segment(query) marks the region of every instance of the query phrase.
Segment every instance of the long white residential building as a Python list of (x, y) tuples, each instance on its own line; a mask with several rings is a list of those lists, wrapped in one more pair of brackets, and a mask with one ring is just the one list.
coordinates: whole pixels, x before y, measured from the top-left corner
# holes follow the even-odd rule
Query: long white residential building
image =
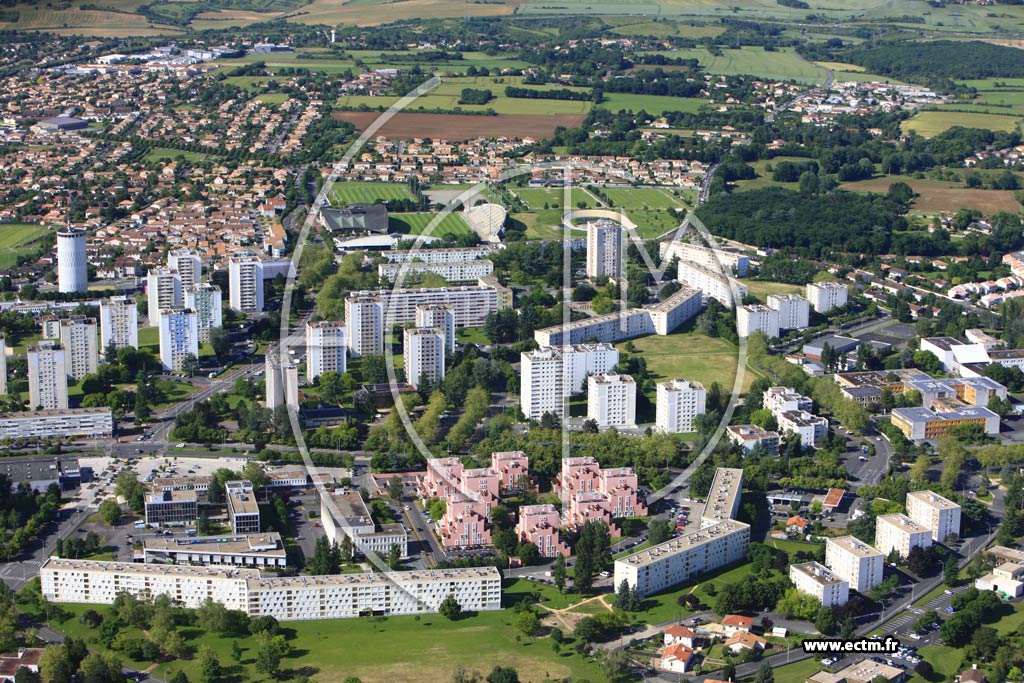
[(198, 359), (199, 349), (198, 326), (196, 313), (191, 309), (179, 308), (161, 310), (159, 318), (159, 345), (161, 362), (165, 370), (176, 371), (182, 370), (185, 358), (190, 355)]
[(95, 374), (98, 369), (100, 348), (97, 321), (92, 318), (78, 318), (62, 319), (60, 326), (60, 342), (65, 351), (66, 370), (70, 378), (79, 380), (89, 374)]
[(386, 250), (379, 254), (390, 262), (399, 263), (417, 261), (428, 264), (448, 263), (480, 260), (496, 252), (497, 247), (489, 245), (457, 248), (430, 248), (403, 250)]
[(383, 303), (379, 298), (369, 296), (349, 297), (345, 301), (345, 319), (349, 354), (354, 358), (370, 355), (379, 355), (383, 353)]
[(814, 596), (822, 606), (833, 607), (845, 605), (849, 598), (849, 582), (836, 575), (826, 567), (817, 562), (811, 562), (790, 565), (789, 572), (789, 577), (799, 591)]
[(184, 306), (184, 295), (180, 277), (178, 272), (165, 268), (150, 270), (147, 276), (148, 325), (154, 327), (159, 325), (160, 311), (167, 309), (180, 307)]
[(100, 328), (101, 346), (104, 352), (112, 345), (117, 348), (129, 347), (138, 348), (138, 310), (136, 302), (127, 296), (119, 296), (104, 300), (100, 304)]
[(817, 283), (807, 283), (806, 288), (806, 296), (814, 310), (819, 313), (825, 313), (835, 308), (846, 305), (848, 301), (848, 289), (846, 284), (835, 282), (819, 282)]
[(402, 571), (398, 572), (264, 578), (259, 569), (243, 567), (203, 567), (125, 563), (49, 558), (40, 569), (42, 594), (50, 601), (60, 603), (112, 604), (118, 594), (125, 592), (138, 596), (168, 595), (187, 608), (197, 608), (208, 599), (223, 604), (226, 608), (245, 612), (251, 617), (272, 616), (282, 621), (436, 613), (442, 601), (451, 594), (465, 611), (501, 610), (501, 575), (495, 567)]
[(371, 297), (379, 300), (382, 307), (384, 326), (401, 325), (415, 321), (416, 307), (422, 305), (446, 305), (452, 308), (456, 327), (477, 327), (482, 326), (488, 314), (497, 311), (497, 292), (493, 287), (479, 286), (464, 286), (457, 287), (362, 291), (350, 293), (350, 297), (358, 298)]
[(6, 395), (8, 390), (7, 385), (7, 356), (5, 335), (0, 334), (0, 395)]
[(916, 522), (906, 515), (898, 513), (877, 516), (876, 521), (876, 530), (874, 547), (886, 557), (895, 549), (902, 558), (907, 558), (912, 550), (916, 547), (928, 548), (932, 545), (931, 531), (925, 526)]
[[(728, 308), (739, 305), (744, 297), (749, 293), (749, 288), (735, 279), (700, 265), (686, 261), (679, 261), (677, 279), (686, 286), (700, 290), (705, 300), (715, 299)], [(733, 288), (737, 290), (738, 297), (733, 296)]]
[(262, 312), (264, 307), (264, 281), (263, 264), (259, 259), (239, 256), (231, 258), (228, 263), (229, 285), (229, 298), (231, 309), (247, 313), (254, 312)]
[(306, 378), (311, 383), (325, 372), (333, 371), (343, 375), (347, 369), (347, 358), (346, 327), (339, 321), (309, 321), (306, 326)]
[(770, 339), (780, 336), (780, 316), (777, 310), (761, 304), (739, 305), (736, 310), (737, 322), (737, 333), (740, 338), (745, 338), (757, 332), (761, 332)]
[(480, 278), (489, 276), (493, 271), (494, 265), (491, 260), (484, 259), (480, 260), (460, 261), (433, 263), (409, 262), (383, 263), (378, 264), (378, 278), (397, 284), (400, 276), (405, 279), (424, 273), (432, 273), (441, 277), (448, 282), (474, 282)]
[(621, 225), (613, 221), (603, 219), (591, 222), (586, 224), (586, 275), (591, 278), (595, 278), (604, 276), (616, 279), (623, 277), (625, 273), (619, 272), (623, 269), (622, 256), (623, 229)]
[(0, 414), (0, 439), (7, 438), (15, 439), (56, 437), (65, 438), (83, 437), (90, 438), (107, 438), (113, 434), (113, 420), (110, 408), (80, 408), (76, 409), (46, 410), (29, 412)]
[(588, 419), (596, 421), (598, 427), (634, 427), (636, 423), (637, 384), (630, 375), (608, 374), (589, 375), (588, 382)]
[(36, 345), (27, 348), (27, 369), (29, 384), (29, 406), (33, 411), (38, 409), (59, 411), (68, 410), (68, 393), (65, 349), (60, 344), (50, 340), (42, 340)]
[(662, 242), (659, 247), (661, 258), (666, 261), (676, 257), (681, 261), (687, 261), (718, 272), (724, 269), (737, 277), (745, 277), (749, 269), (749, 256), (737, 251), (728, 249), (714, 249), (710, 247), (673, 240)]
[(185, 308), (193, 309), (196, 313), (198, 335), (200, 342), (210, 342), (210, 330), (223, 327), (222, 308), (223, 310), (222, 293), (220, 287), (211, 283), (200, 283), (195, 285), (186, 287), (184, 291)]
[(686, 433), (694, 431), (694, 421), (697, 416), (706, 413), (706, 390), (702, 384), (680, 378), (656, 384), (656, 429), (664, 433)]
[(566, 415), (566, 403), (570, 395), (581, 392), (588, 375), (605, 373), (614, 369), (619, 362), (619, 351), (609, 344), (600, 343), (542, 347), (538, 350), (521, 353), (521, 383), (520, 392), (522, 413), (530, 420), (538, 420), (548, 411), (562, 420)]
[(634, 308), (570, 322), (566, 325), (556, 325), (535, 330), (534, 339), (541, 346), (585, 343), (592, 340), (610, 343), (652, 334), (667, 335), (682, 324), (700, 313), (702, 302), (701, 293), (695, 289), (685, 287), (663, 301), (650, 307)]
[(445, 374), (445, 331), (440, 328), (406, 328), (403, 332), (403, 357), (407, 383), (419, 387), (423, 379), (434, 385), (443, 379)]
[(850, 587), (861, 593), (865, 593), (883, 580), (884, 555), (880, 552), (852, 535), (826, 539), (826, 566), (837, 575), (848, 582)]
[(924, 526), (930, 530), (934, 541), (945, 542), (946, 537), (952, 534), (959, 536), (961, 523), (961, 506), (929, 490), (922, 490), (908, 493), (906, 499), (906, 505), (908, 516), (916, 522)]

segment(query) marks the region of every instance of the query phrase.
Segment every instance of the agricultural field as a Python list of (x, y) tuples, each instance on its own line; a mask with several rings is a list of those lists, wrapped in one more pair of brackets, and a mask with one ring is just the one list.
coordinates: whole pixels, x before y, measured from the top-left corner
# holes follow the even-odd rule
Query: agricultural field
[(912, 130), (925, 137), (933, 137), (955, 126), (1006, 131), (1011, 131), (1020, 124), (1022, 120), (1021, 116), (1004, 115), (985, 113), (968, 113), (945, 110), (929, 110), (920, 111), (911, 118), (902, 123), (902, 131), (907, 132)]
[[(146, 0), (105, 0), (100, 3), (76, 2), (67, 4), (27, 2), (4, 8), (0, 16), (0, 30), (26, 30), (45, 31), (66, 35), (73, 34), (100, 37), (112, 37), (172, 35), (182, 32), (180, 28), (168, 25), (150, 23), (147, 18), (136, 12), (140, 6), (146, 4)], [(98, 4), (111, 10), (94, 9)]]
[(406, 199), (413, 200), (413, 195), (405, 184), (362, 182), (336, 182), (331, 188), (331, 206), (343, 206), (354, 203), (373, 203), (378, 200)]
[(361, 0), (343, 3), (333, 0), (314, 0), (311, 4), (304, 6), (301, 12), (294, 14), (290, 19), (298, 23), (309, 24), (370, 26), (405, 20), (425, 18), (465, 17), (467, 12), (475, 16), (493, 16), (514, 14), (515, 3), (498, 0), (491, 2), (468, 5), (459, 0), (408, 0), (404, 2), (388, 2), (384, 0)]
[(763, 48), (746, 46), (739, 49), (724, 49), (721, 56), (713, 55), (705, 48), (680, 49), (656, 52), (670, 57), (687, 58), (697, 58), (704, 69), (710, 73), (730, 75), (757, 75), (772, 79), (787, 80), (817, 84), (824, 83), (828, 75), (825, 69), (805, 60), (790, 49), (782, 49), (766, 52)]
[[(672, 334), (665, 336), (654, 335), (632, 340), (633, 354), (644, 358), (648, 369), (657, 381), (679, 378), (701, 382), (706, 388), (716, 381), (726, 391), (730, 391), (735, 380), (738, 363), (738, 348), (725, 340), (706, 336), (690, 330), (691, 324)], [(754, 380), (753, 374), (747, 372), (744, 383), (744, 390)], [(622, 353), (627, 355), (626, 346), (629, 342), (622, 342), (615, 345)], [(653, 389), (648, 397), (653, 402), (655, 398)]]
[(675, 36), (698, 39), (708, 37), (716, 37), (726, 30), (721, 26), (677, 22), (673, 21), (655, 21), (633, 18), (609, 18), (605, 21), (613, 26), (611, 32), (619, 35), (628, 36), (636, 35), (641, 36), (650, 36), (666, 38)]
[(15, 266), (19, 255), (30, 253), (34, 250), (30, 244), (52, 229), (51, 227), (32, 224), (6, 223), (0, 223), (0, 268), (7, 269)]
[[(389, 226), (391, 230), (402, 234), (417, 235), (425, 233), (431, 222), (436, 218), (437, 214), (425, 213), (400, 213), (389, 215)], [(430, 232), (428, 236), (440, 238), (466, 236), (474, 233), (459, 212), (448, 214), (437, 223)]]
[(1001, 211), (1018, 212), (1022, 209), (1012, 191), (998, 190), (968, 189), (956, 183), (928, 180), (920, 180), (904, 176), (893, 177), (878, 177), (863, 181), (842, 184), (839, 188), (854, 191), (887, 192), (890, 185), (898, 181), (907, 183), (919, 195), (912, 204), (911, 211), (915, 213), (934, 215), (940, 212), (955, 212), (962, 208), (977, 209), (987, 215)]
[[(382, 135), (399, 138), (414, 137), (436, 137), (439, 130), (448, 131), (446, 139), (452, 141), (483, 137), (509, 136), (514, 137), (550, 137), (558, 126), (570, 128), (578, 127), (586, 117), (581, 114), (565, 114), (545, 116), (507, 114), (498, 116), (429, 114), (403, 112), (390, 117), (378, 132)], [(335, 111), (332, 115), (337, 119), (351, 122), (360, 131), (365, 130), (382, 115), (378, 112), (365, 112)]]
[(708, 101), (702, 98), (685, 98), (668, 96), (642, 95), (626, 93), (605, 93), (602, 101), (597, 107), (615, 112), (622, 110), (637, 112), (643, 110), (653, 115), (662, 115), (667, 112), (678, 112), (697, 113)]

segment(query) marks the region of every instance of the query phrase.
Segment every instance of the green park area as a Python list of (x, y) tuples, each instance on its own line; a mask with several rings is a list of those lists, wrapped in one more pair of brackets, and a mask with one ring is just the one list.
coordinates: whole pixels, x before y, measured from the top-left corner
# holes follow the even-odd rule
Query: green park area
[(32, 243), (47, 233), (52, 227), (42, 225), (17, 223), (1, 223), (0, 228), (0, 268), (6, 269), (14, 267), (17, 263), (17, 259), (20, 255), (33, 253), (34, 249)]
[[(664, 336), (653, 335), (615, 344), (622, 355), (637, 356), (645, 360), (648, 371), (657, 382), (678, 378), (701, 382), (706, 388), (716, 381), (727, 392), (733, 387), (738, 361), (738, 348), (726, 340), (710, 337), (691, 331), (683, 331)], [(753, 376), (747, 372), (744, 389), (753, 381)], [(653, 388), (648, 397), (653, 402), (655, 398)]]
[(700, 108), (708, 103), (708, 99), (636, 94), (628, 93), (606, 93), (598, 107), (612, 111), (628, 110), (634, 112), (645, 111), (650, 114), (659, 116), (667, 112), (683, 112), (696, 113)]

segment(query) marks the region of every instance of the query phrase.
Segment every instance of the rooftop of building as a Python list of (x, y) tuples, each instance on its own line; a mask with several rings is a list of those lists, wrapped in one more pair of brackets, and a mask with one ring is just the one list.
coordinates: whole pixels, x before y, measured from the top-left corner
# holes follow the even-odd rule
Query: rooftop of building
[(939, 410), (923, 407), (898, 408), (892, 409), (892, 415), (902, 417), (910, 422), (925, 421), (954, 420), (968, 418), (985, 418), (998, 417), (996, 414), (984, 407), (967, 406), (955, 404), (946, 404)]
[(196, 492), (191, 489), (168, 489), (160, 492), (152, 493), (145, 503), (149, 504), (188, 502), (197, 502), (197, 497)]
[(200, 578), (245, 579), (261, 577), (259, 569), (216, 566), (173, 565), (128, 563), (92, 560), (75, 560), (50, 557), (40, 567), (41, 572), (47, 569), (96, 573), (113, 573), (125, 575), (145, 575), (182, 576)]
[(254, 553), (279, 555), (283, 557), (286, 553), (279, 534), (275, 532), (234, 536), (204, 537), (156, 537), (144, 539), (144, 550), (153, 551), (192, 552), (232, 554)]
[(876, 517), (878, 522), (886, 523), (896, 527), (907, 533), (930, 532), (930, 529), (921, 525), (914, 521), (903, 513), (891, 513)]
[(882, 556), (881, 552), (862, 541), (851, 535), (839, 537), (829, 538), (826, 540), (827, 545), (833, 545), (844, 550), (860, 557), (869, 557)]
[(719, 467), (716, 471), (708, 494), (702, 519), (708, 520), (723, 521), (731, 518), (733, 510), (742, 488), (743, 470), (736, 468), (729, 468)]
[(726, 428), (730, 435), (744, 441), (759, 440), (772, 437), (779, 438), (779, 433), (766, 430), (758, 425), (750, 424), (744, 424), (742, 425), (731, 425)]
[(960, 506), (944, 497), (929, 490), (921, 490), (907, 493), (908, 502), (912, 498), (935, 508), (942, 509), (952, 509), (959, 508)]
[[(227, 500), (229, 509), (233, 515), (246, 514), (259, 514), (259, 510), (257, 502), (254, 495), (251, 491), (229, 491), (227, 494)], [(196, 494), (192, 492), (193, 497)]]
[(885, 371), (867, 371), (844, 373), (836, 373), (835, 378), (836, 382), (852, 387), (883, 387), (895, 384), (902, 384), (908, 381), (924, 381), (932, 379), (927, 373), (917, 369), (896, 369)]
[(749, 525), (732, 519), (729, 519), (712, 525), (683, 534), (668, 541), (617, 560), (616, 564), (620, 562), (630, 566), (641, 567), (661, 561), (671, 556), (733, 534), (749, 530)]

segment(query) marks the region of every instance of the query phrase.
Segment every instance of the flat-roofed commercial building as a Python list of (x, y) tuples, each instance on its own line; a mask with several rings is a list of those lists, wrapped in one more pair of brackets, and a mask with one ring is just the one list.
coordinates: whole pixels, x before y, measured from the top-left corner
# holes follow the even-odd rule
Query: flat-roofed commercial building
[(891, 422), (909, 439), (915, 441), (944, 438), (950, 435), (950, 430), (965, 425), (977, 425), (989, 436), (998, 435), (1000, 428), (1000, 416), (984, 407), (973, 407), (951, 402), (945, 402), (941, 404), (935, 402), (931, 408), (922, 407), (900, 408), (893, 409), (891, 413)]
[(799, 591), (814, 596), (822, 606), (829, 607), (845, 605), (849, 598), (849, 583), (832, 572), (826, 567), (817, 562), (812, 562), (790, 565), (789, 576), (794, 585)]
[(251, 534), (243, 536), (174, 538), (162, 537), (147, 538), (143, 542), (143, 559), (146, 564), (230, 565), (235, 566), (286, 567), (286, 552), (279, 534), (272, 532), (261, 534)]
[(13, 439), (54, 437), (67, 438), (77, 437), (100, 438), (109, 438), (113, 431), (113, 420), (110, 408), (80, 408), (64, 410), (46, 410), (33, 412), (0, 414), (0, 439), (7, 438)]
[(908, 493), (906, 499), (906, 506), (909, 518), (929, 529), (934, 541), (943, 542), (951, 533), (959, 536), (961, 523), (961, 506), (929, 490), (923, 490)]
[(340, 544), (344, 537), (349, 536), (355, 551), (365, 556), (376, 553), (385, 558), (392, 546), (398, 546), (401, 558), (408, 557), (408, 535), (403, 524), (375, 525), (368, 508), (358, 491), (331, 493), (321, 492), (320, 516), (325, 535), (329, 541)]
[(875, 548), (887, 557), (893, 550), (897, 551), (902, 558), (907, 558), (914, 547), (928, 548), (932, 543), (931, 531), (923, 525), (916, 522), (906, 515), (899, 513), (880, 515), (876, 520)]
[(233, 534), (238, 535), (260, 532), (260, 511), (253, 490), (252, 484), (247, 481), (230, 481), (225, 483), (228, 516), (231, 524)]
[(195, 522), (197, 515), (197, 496), (195, 490), (181, 489), (166, 490), (152, 494), (145, 499), (145, 513), (146, 523), (150, 525), (171, 526), (189, 525)]
[(863, 594), (883, 580), (884, 557), (882, 553), (852, 535), (826, 539), (826, 566), (849, 583), (850, 587)]

